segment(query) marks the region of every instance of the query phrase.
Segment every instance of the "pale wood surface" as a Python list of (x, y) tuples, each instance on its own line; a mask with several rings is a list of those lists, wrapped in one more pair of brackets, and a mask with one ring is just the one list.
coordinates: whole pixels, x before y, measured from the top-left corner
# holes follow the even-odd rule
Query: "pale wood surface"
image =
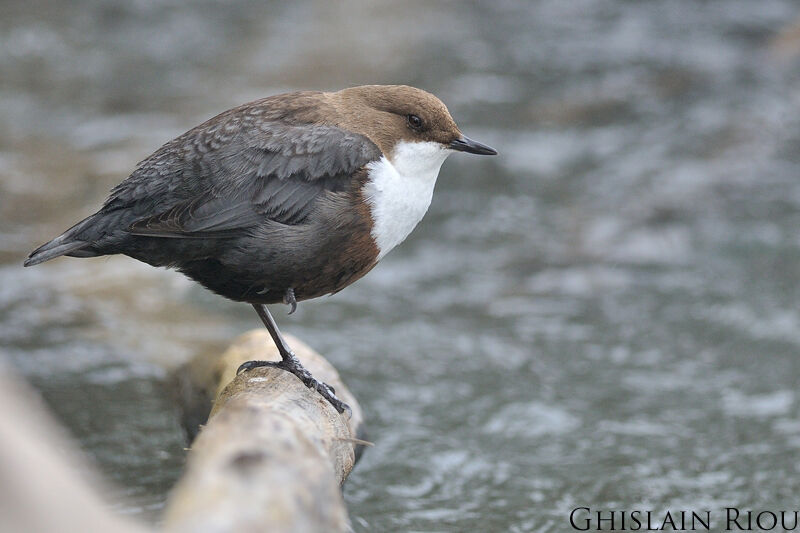
[[(306, 388), (296, 377), (278, 369), (260, 368), (235, 377), (236, 368), (245, 360), (278, 358), (267, 332), (258, 330), (242, 336), (222, 355), (200, 357), (178, 372), (188, 408), (198, 420), (212, 411), (210, 419), (192, 445), (184, 475), (171, 495), (165, 514), (164, 531), (175, 533), (272, 532), (332, 533), (348, 531), (349, 525), (340, 487), (356, 462), (356, 435), (362, 431), (362, 415), (359, 405), (341, 381), (336, 371), (324, 358), (293, 337), (288, 339), (301, 361), (319, 378), (334, 386), (339, 396), (353, 408), (352, 419), (339, 414), (318, 394)], [(114, 515), (101, 497), (103, 484), (49, 415), (40, 398), (23, 381), (0, 367), (0, 532), (59, 533), (111, 532), (118, 533), (145, 533), (153, 530)]]
[(169, 499), (164, 527), (170, 532), (315, 532), (348, 531), (348, 522), (340, 488), (356, 461), (356, 437), (362, 430), (363, 417), (358, 403), (342, 382), (335, 369), (322, 357), (297, 339), (287, 336), (287, 340), (303, 364), (319, 379), (332, 385), (340, 397), (352, 407), (352, 418), (341, 415), (317, 393), (308, 389), (293, 375), (273, 368), (257, 368), (236, 377), (235, 371), (242, 362), (253, 359), (278, 359), (278, 353), (265, 330), (256, 330), (241, 337), (221, 356), (208, 355), (197, 359), (178, 372), (186, 412), (196, 421), (210, 394), (216, 398), (210, 418), (192, 444), (185, 473)]
[(19, 378), (0, 367), (0, 533), (83, 533), (90, 532), (145, 533), (145, 529), (113, 514), (99, 495), (102, 484), (59, 426), (50, 416), (41, 399)]

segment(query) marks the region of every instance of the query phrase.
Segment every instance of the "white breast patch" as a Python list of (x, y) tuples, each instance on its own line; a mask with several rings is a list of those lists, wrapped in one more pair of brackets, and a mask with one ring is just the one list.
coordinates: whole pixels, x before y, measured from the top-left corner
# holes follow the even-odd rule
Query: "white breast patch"
[(396, 145), (390, 160), (384, 155), (381, 159), (367, 165), (369, 180), (365, 186), (365, 197), (370, 206), (373, 223), (372, 236), (379, 249), (378, 260), (382, 259), (390, 250), (405, 240), (425, 214), (431, 202), (434, 186), (441, 166), (451, 151), (439, 143), (431, 142), (401, 142)]

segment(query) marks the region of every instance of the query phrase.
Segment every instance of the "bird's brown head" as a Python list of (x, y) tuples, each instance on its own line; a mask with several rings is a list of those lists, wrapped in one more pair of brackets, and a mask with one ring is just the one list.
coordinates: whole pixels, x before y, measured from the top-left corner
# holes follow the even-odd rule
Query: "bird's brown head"
[(409, 143), (431, 143), (446, 151), (460, 151), (483, 155), (493, 155), (497, 153), (494, 149), (465, 137), (460, 130), (442, 101), (432, 94), (417, 88), (403, 85), (369, 85), (349, 88), (331, 94), (334, 104), (338, 109), (342, 127), (363, 134), (369, 138), (391, 159), (396, 147), (402, 142)]

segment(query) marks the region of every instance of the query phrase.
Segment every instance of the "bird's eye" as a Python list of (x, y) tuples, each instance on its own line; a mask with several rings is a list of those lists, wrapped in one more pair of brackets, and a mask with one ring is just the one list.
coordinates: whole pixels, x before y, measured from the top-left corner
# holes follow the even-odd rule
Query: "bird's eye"
[(409, 114), (407, 118), (410, 127), (415, 130), (420, 130), (422, 127), (422, 119), (418, 116), (413, 114)]

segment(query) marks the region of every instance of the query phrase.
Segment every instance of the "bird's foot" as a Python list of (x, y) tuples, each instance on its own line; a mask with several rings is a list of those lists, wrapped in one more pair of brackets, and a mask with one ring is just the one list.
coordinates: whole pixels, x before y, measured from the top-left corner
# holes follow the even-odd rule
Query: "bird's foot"
[(283, 302), (291, 307), (290, 311), (286, 314), (291, 315), (296, 311), (297, 307), (297, 303), (294, 292), (294, 289), (291, 287), (287, 289), (285, 294), (283, 298)]
[(264, 361), (254, 360), (243, 363), (237, 370), (237, 375), (255, 368), (267, 366), (281, 369), (289, 372), (296, 376), (307, 387), (316, 391), (324, 398), (340, 413), (346, 412), (349, 419), (352, 415), (352, 411), (350, 407), (336, 396), (334, 388), (327, 384), (316, 380), (313, 376), (300, 362), (295, 355), (290, 353), (280, 361)]

